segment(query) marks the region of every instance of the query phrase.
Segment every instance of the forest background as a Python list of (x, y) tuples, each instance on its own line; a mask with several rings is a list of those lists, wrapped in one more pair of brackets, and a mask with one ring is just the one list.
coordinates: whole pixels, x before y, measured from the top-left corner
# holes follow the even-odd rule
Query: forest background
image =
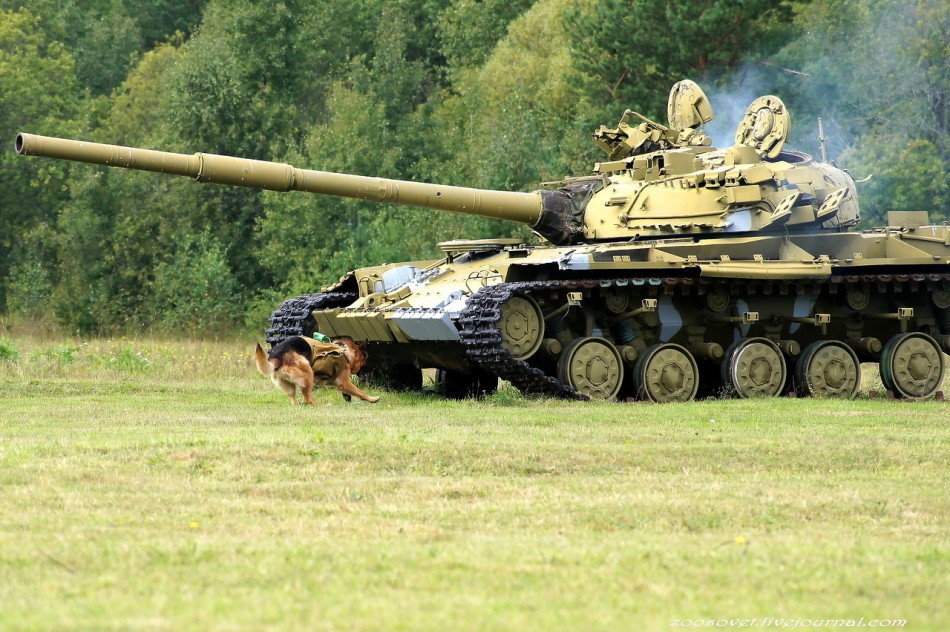
[(823, 118), (829, 156), (857, 178), (874, 177), (859, 187), (864, 226), (881, 225), (888, 210), (928, 210), (935, 221), (949, 220), (950, 3), (938, 0), (330, 0), (268, 2), (253, 0), (0, 0), (0, 241), (0, 323), (38, 322), (80, 335), (150, 332), (207, 336), (265, 328), (267, 316), (285, 297), (317, 291), (354, 267), (437, 256), (436, 242), (449, 239), (531, 235), (525, 227), (481, 218), (295, 193), (283, 194), (199, 184), (183, 179), (19, 157), (11, 149), (18, 131), (188, 153), (199, 151), (285, 162), (305, 168), (505, 190), (533, 190), (545, 181), (585, 172), (601, 157), (589, 134), (603, 122), (613, 126), (628, 107), (663, 123), (668, 90), (680, 78), (697, 80), (710, 97), (718, 118), (707, 128), (716, 145), (730, 145), (741, 112), (757, 95), (781, 95), (793, 115), (791, 147), (818, 156), (817, 118)]

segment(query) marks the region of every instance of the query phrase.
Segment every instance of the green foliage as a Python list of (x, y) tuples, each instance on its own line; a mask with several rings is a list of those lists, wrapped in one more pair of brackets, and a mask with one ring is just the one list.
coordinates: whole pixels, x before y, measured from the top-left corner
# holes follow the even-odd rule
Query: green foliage
[(41, 351), (35, 351), (30, 356), (30, 361), (44, 360), (58, 363), (59, 364), (73, 364), (76, 360), (76, 354), (81, 351), (83, 345), (64, 345)]
[(107, 364), (109, 368), (117, 371), (133, 373), (140, 373), (148, 370), (152, 367), (152, 363), (148, 356), (141, 351), (137, 351), (131, 346), (126, 346), (117, 353), (107, 359)]
[(946, 44), (950, 26), (950, 4), (936, 0), (831, 0), (813, 5), (797, 17), (804, 33), (779, 54), (781, 65), (805, 72), (807, 76), (783, 74), (775, 89), (777, 94), (788, 95), (787, 102), (797, 121), (796, 142), (817, 153), (815, 122), (819, 116), (825, 119), (830, 158), (840, 157), (841, 166), (851, 168), (857, 178), (874, 175), (868, 183), (857, 185), (866, 225), (881, 223), (888, 210), (929, 210), (932, 220), (950, 219), (950, 183), (947, 175), (950, 164), (950, 73), (946, 61)]
[(458, 130), (456, 134), (466, 140), (457, 159), (448, 162), (447, 167), (458, 170), (452, 177), (478, 186), (515, 190), (536, 184), (543, 179), (555, 179), (563, 175), (567, 167), (561, 159), (561, 145), (570, 134), (570, 122), (576, 114), (577, 93), (573, 88), (567, 38), (559, 18), (563, 7), (572, 3), (556, 0), (539, 3), (510, 26), (509, 35), (481, 68), (464, 74), (455, 86), (459, 94), (446, 98), (439, 123)]
[[(24, 131), (187, 153), (201, 151), (280, 161), (306, 168), (497, 189), (530, 190), (545, 181), (585, 172), (598, 157), (588, 135), (600, 123), (612, 124), (628, 106), (663, 123), (668, 88), (687, 76), (702, 83), (717, 110), (717, 143), (730, 140), (738, 111), (762, 93), (782, 95), (794, 117), (793, 147), (817, 154), (815, 120), (824, 118), (830, 154), (859, 177), (875, 175), (858, 189), (866, 224), (879, 223), (890, 209), (925, 209), (937, 220), (950, 217), (947, 38), (950, 8), (937, 0), (712, 0), (696, 3), (649, 0), (334, 0), (257, 2), (250, 0), (42, 0), (0, 0), (0, 130), (6, 138)], [(526, 227), (476, 217), (333, 198), (197, 184), (184, 179), (20, 158), (8, 152), (0, 156), (0, 313), (22, 319), (56, 320), (70, 331), (114, 333), (152, 328), (169, 332), (213, 333), (248, 322), (258, 332), (267, 313), (287, 294), (310, 293), (360, 265), (438, 257), (437, 241), (511, 235), (533, 240)]]
[(450, 67), (457, 69), (479, 66), (486, 61), (494, 48), (504, 36), (510, 23), (534, 4), (534, 0), (453, 0), (438, 17), (438, 35), (443, 53)]
[(33, 318), (40, 316), (46, 311), (53, 287), (50, 277), (50, 271), (44, 262), (31, 258), (24, 261), (15, 263), (11, 268), (7, 291), (7, 305), (11, 316)]
[(196, 25), (200, 23), (202, 13), (209, 0), (150, 0), (144, 3), (137, 0), (122, 0), (122, 6), (131, 15), (137, 19), (142, 38), (147, 48), (159, 44), (174, 33), (187, 33), (194, 29)]
[[(396, 178), (417, 178), (414, 166), (420, 159), (419, 145), (405, 142), (406, 136), (415, 140), (418, 126), (427, 122), (412, 109), (426, 102), (440, 82), (442, 57), (431, 44), (436, 40), (432, 17), (436, 9), (434, 3), (366, 2), (363, 7), (377, 6), (382, 15), (365, 34), (365, 52), (351, 59), (336, 81), (327, 82), (319, 92), (324, 100), (323, 121), (308, 126), (299, 148), (277, 157), (285, 162), (319, 169)], [(411, 239), (434, 213), (406, 212), (354, 200), (313, 196), (268, 194), (264, 196), (264, 212), (258, 223), (258, 258), (268, 272), (292, 292), (311, 292), (324, 283), (335, 281), (341, 273), (373, 261), (418, 258), (432, 252), (436, 239), (427, 242), (422, 249), (409, 250), (420, 241)], [(330, 46), (339, 46), (332, 35), (320, 35)]]
[(855, 175), (872, 175), (871, 180), (858, 185), (861, 197), (863, 226), (878, 226), (886, 223), (887, 212), (893, 210), (924, 210), (929, 212), (932, 221), (950, 218), (950, 181), (947, 170), (948, 165), (937, 144), (922, 138), (907, 140), (894, 135), (880, 134), (862, 138), (861, 145), (852, 145), (841, 156), (841, 163), (848, 166)]
[[(259, 260), (277, 278), (286, 279), (290, 286), (301, 291), (313, 291), (316, 280), (327, 283), (343, 272), (358, 266), (359, 248), (367, 244), (366, 226), (377, 206), (354, 200), (301, 195), (266, 194), (264, 201), (265, 211), (259, 223)], [(297, 153), (283, 157), (289, 163), (314, 165), (318, 168), (360, 174), (395, 174), (400, 150), (388, 146), (389, 136), (382, 108), (375, 107), (376, 100), (372, 94), (365, 95), (342, 83), (337, 83), (329, 89), (327, 104), (330, 119), (326, 124), (314, 127), (304, 144), (305, 156)], [(366, 134), (373, 129), (377, 134)]]
[(217, 335), (232, 328), (238, 321), (241, 301), (236, 282), (228, 266), (224, 248), (209, 235), (205, 234), (192, 243), (185, 244), (156, 266), (153, 278), (146, 292), (151, 298), (148, 308), (149, 321), (158, 329), (177, 333)]
[[(75, 81), (74, 60), (62, 44), (49, 38), (42, 21), (27, 10), (0, 11), (0, 128), (6, 148), (18, 131), (28, 131), (69, 136), (75, 134), (83, 95)], [(51, 161), (25, 161), (6, 149), (0, 156), (0, 312), (7, 312), (6, 296), (15, 245), (22, 245), (25, 236), (36, 227), (54, 220), (59, 206), (69, 197), (68, 165)]]
[(33, 0), (28, 3), (19, 1), (2, 0), (2, 7), (11, 9), (26, 8), (41, 20), (44, 34), (67, 50), (75, 60), (75, 72), (80, 83), (94, 94), (106, 94), (121, 81), (133, 62), (135, 55), (144, 45), (135, 18), (126, 11), (118, 0)]
[(15, 362), (20, 358), (20, 352), (14, 341), (4, 338), (0, 338), (0, 361)]
[(169, 79), (175, 65), (182, 63), (181, 41), (177, 46), (172, 43), (164, 43), (145, 53), (111, 97), (111, 108), (102, 123), (102, 134), (109, 136), (113, 143), (132, 145), (161, 141), (172, 142), (159, 135), (170, 127), (171, 114), (167, 104), (172, 95)]
[(707, 86), (735, 69), (744, 58), (766, 54), (782, 45), (788, 34), (786, 26), (797, 0), (711, 0), (701, 3), (658, 0), (602, 0), (570, 9), (567, 13), (572, 56), (584, 79), (584, 88), (593, 109), (587, 116), (591, 123), (618, 117), (625, 107), (632, 107), (657, 121), (664, 122), (668, 88), (678, 80), (689, 77)]
[(16, 0), (0, 0), (0, 9), (14, 10), (25, 8), (41, 19), (44, 31), (51, 40), (62, 43), (75, 60), (77, 77), (82, 85), (96, 95), (107, 95), (122, 82), (141, 54), (178, 32), (187, 33), (197, 24), (207, 0), (152, 0), (143, 3), (135, 0)]
[(411, 112), (413, 108), (425, 102), (439, 87), (445, 61), (437, 42), (434, 19), (442, 3), (426, 0), (417, 3), (407, 0), (391, 0), (377, 3), (380, 13), (370, 43), (370, 53), (354, 59), (346, 77), (360, 93), (375, 96), (376, 107), (381, 108), (390, 125), (398, 127), (397, 121)]
[(55, 250), (52, 246), (55, 242), (55, 232), (45, 223), (28, 232), (24, 231), (11, 253), (10, 259), (11, 265), (7, 285), (7, 303), (8, 313), (13, 316), (35, 320), (49, 320), (50, 300), (54, 285), (52, 276), (54, 272), (49, 265), (49, 261), (53, 259)]

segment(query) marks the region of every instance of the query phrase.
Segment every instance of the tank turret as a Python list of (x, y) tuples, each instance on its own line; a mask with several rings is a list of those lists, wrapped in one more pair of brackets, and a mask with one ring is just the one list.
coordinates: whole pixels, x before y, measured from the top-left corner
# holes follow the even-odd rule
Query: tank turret
[(545, 184), (552, 188), (528, 193), (493, 191), (299, 169), (285, 164), (208, 154), (186, 155), (21, 134), (16, 138), (16, 152), (185, 176), (204, 182), (281, 191), (295, 190), (479, 215), (526, 224), (554, 246), (531, 246), (514, 239), (445, 242), (441, 259), (371, 266), (352, 271), (321, 292), (288, 299), (271, 315), (268, 342), (319, 332), (366, 342), (374, 365), (395, 381), (420, 388), (423, 368), (434, 368), (446, 394), (460, 396), (490, 392), (502, 378), (523, 391), (573, 398), (636, 398), (659, 402), (687, 401), (701, 395), (774, 396), (785, 393), (848, 398), (859, 392), (862, 362), (878, 362), (882, 384), (896, 396), (920, 400), (939, 392), (950, 345), (950, 226), (929, 225), (926, 212), (890, 213), (888, 226), (861, 232), (849, 231), (860, 220), (854, 180), (840, 168), (784, 148), (792, 126), (782, 99), (770, 95), (755, 99), (746, 111), (731, 147), (715, 149), (702, 127), (714, 117), (709, 101), (698, 84), (682, 80), (671, 89), (665, 126), (627, 109), (616, 128), (600, 127), (592, 136), (608, 157), (588, 175)]
[[(855, 225), (859, 218), (852, 179), (846, 173), (798, 152), (782, 151), (791, 126), (782, 100), (772, 96), (758, 98), (749, 108), (737, 132), (735, 146), (722, 150), (714, 149), (700, 127), (713, 118), (712, 109), (700, 86), (690, 81), (680, 81), (671, 91), (668, 109), (669, 123), (666, 127), (628, 109), (616, 129), (601, 128), (594, 133), (595, 142), (607, 152), (610, 160), (595, 165), (594, 175), (550, 183), (561, 188), (526, 193), (485, 190), (300, 169), (286, 164), (202, 153), (188, 155), (62, 139), (22, 133), (16, 137), (17, 153), (186, 176), (204, 182), (280, 191), (301, 191), (459, 212), (524, 223), (555, 245), (611, 240), (673, 237), (691, 234), (739, 233), (820, 227), (837, 228)], [(642, 122), (632, 126), (633, 117)]]
[[(725, 149), (712, 149), (710, 140), (702, 131), (702, 125), (713, 119), (712, 107), (700, 86), (686, 79), (673, 86), (668, 103), (668, 127), (627, 109), (617, 128), (600, 127), (593, 135), (598, 145), (608, 153), (609, 161), (595, 165), (595, 172), (603, 174), (605, 185), (589, 204), (584, 226), (588, 237), (621, 238), (623, 233), (652, 238), (673, 235), (725, 232), (773, 231), (777, 229), (843, 228), (855, 225), (859, 219), (853, 181), (847, 173), (824, 163), (815, 163), (808, 155), (783, 150), (791, 128), (789, 114), (779, 97), (761, 96), (748, 107), (736, 133), (735, 145)], [(630, 125), (633, 117), (641, 121), (637, 126)]]

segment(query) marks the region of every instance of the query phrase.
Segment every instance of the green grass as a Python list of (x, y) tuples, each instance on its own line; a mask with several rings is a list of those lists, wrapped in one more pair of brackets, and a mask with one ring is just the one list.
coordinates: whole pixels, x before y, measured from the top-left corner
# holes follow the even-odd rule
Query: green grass
[(295, 407), (251, 366), (248, 344), (144, 341), (47, 341), (16, 338), (17, 359), (0, 360), (0, 630), (667, 630), (674, 619), (907, 619), (907, 630), (949, 630), (948, 593), (948, 412), (946, 402), (772, 400), (700, 402), (673, 406), (571, 403), (522, 399), (505, 390), (481, 404), (382, 392), (382, 403), (344, 403), (338, 393), (322, 390), (316, 407)]

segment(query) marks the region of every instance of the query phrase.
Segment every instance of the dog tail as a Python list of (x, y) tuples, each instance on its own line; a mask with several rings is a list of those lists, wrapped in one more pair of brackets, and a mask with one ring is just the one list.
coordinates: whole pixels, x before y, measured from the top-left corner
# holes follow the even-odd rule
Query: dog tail
[(256, 346), (254, 357), (257, 368), (260, 373), (266, 376), (269, 376), (279, 369), (282, 363), (278, 358), (273, 358), (269, 359), (258, 342)]

